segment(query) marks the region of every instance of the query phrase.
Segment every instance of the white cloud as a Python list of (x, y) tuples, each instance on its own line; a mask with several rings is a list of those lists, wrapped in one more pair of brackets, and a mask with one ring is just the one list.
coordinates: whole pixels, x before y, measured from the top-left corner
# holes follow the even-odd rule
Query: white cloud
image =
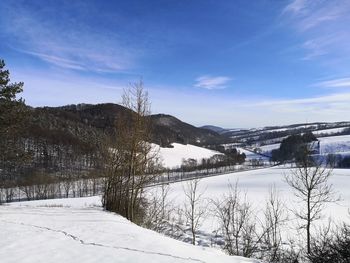
[(291, 2), (284, 8), (283, 13), (290, 12), (294, 13), (298, 13), (302, 11), (305, 8), (306, 4), (306, 0), (295, 0)]
[(350, 100), (350, 93), (336, 93), (328, 95), (308, 98), (279, 100), (271, 100), (259, 102), (253, 105), (259, 107), (267, 108), (274, 111), (282, 112), (295, 113), (306, 114), (311, 118), (317, 115), (323, 115), (327, 116), (331, 115), (335, 120), (348, 115), (350, 112), (350, 104), (348, 103)]
[(223, 89), (227, 87), (226, 85), (231, 79), (231, 78), (224, 76), (218, 76), (214, 77), (205, 75), (207, 76), (201, 76), (197, 78), (194, 87), (207, 89), (210, 90), (219, 89)]
[(339, 78), (341, 79), (336, 79), (319, 82), (314, 84), (313, 86), (325, 88), (345, 88), (350, 87), (350, 78)]
[[(260, 103), (260, 105), (289, 105), (308, 104), (327, 103), (340, 102), (349, 101), (350, 99), (350, 93), (335, 93), (337, 94), (332, 94), (323, 96), (307, 98), (298, 99), (280, 100), (276, 100), (268, 101)], [(350, 103), (349, 106), (350, 108)]]
[(323, 1), (317, 0), (294, 0), (285, 7), (282, 12), (283, 18), (290, 22), (292, 26), (302, 38), (303, 42), (300, 46), (307, 52), (303, 59), (308, 60), (318, 58), (327, 55), (324, 62), (331, 65), (333, 61), (341, 62), (339, 61), (347, 62), (350, 56), (350, 49), (348, 44), (350, 40), (348, 25), (350, 22), (350, 2), (346, 0)]
[[(6, 10), (2, 10), (0, 13), (3, 23), (0, 34), (4, 35), (9, 39), (14, 40), (10, 44), (15, 50), (29, 54), (57, 67), (73, 70), (100, 72), (124, 72), (130, 70), (134, 65), (136, 57), (141, 53), (126, 42), (129, 40), (121, 39), (116, 33), (110, 32), (108, 34), (95, 30), (90, 26), (82, 22), (84, 19), (73, 17), (66, 20), (62, 19), (58, 20), (58, 16), (50, 5), (44, 6), (40, 11), (27, 10), (19, 3), (14, 2), (12, 5), (8, 5)], [(79, 6), (76, 9), (85, 16), (83, 8)], [(51, 19), (47, 19), (47, 16), (55, 16)]]
[(348, 15), (349, 5), (347, 0), (322, 1), (316, 0), (294, 0), (283, 9), (282, 14), (289, 14), (293, 18), (294, 18), (299, 30), (305, 31), (317, 27), (326, 22), (335, 21), (343, 17)]

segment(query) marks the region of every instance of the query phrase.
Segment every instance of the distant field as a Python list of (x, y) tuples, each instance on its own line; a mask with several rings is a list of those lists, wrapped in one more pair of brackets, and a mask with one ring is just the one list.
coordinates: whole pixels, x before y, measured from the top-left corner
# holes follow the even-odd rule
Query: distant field
[(330, 154), (328, 153), (337, 154), (341, 154), (346, 155), (350, 153), (350, 135), (344, 135), (342, 136), (334, 136), (324, 137), (318, 138), (320, 142), (320, 154)]
[(159, 150), (159, 154), (164, 167), (173, 168), (180, 167), (183, 159), (187, 159), (191, 158), (196, 160), (200, 162), (202, 158), (209, 158), (217, 154), (221, 154), (221, 153), (208, 149), (188, 144), (186, 145), (181, 144), (177, 143), (172, 143), (173, 148), (169, 148), (155, 147)]
[[(284, 180), (284, 175), (289, 174), (292, 170), (286, 166), (277, 166), (279, 167), (267, 168), (258, 170), (235, 173), (202, 179), (200, 182), (199, 192), (203, 192), (203, 200), (209, 201), (215, 199), (219, 199), (227, 192), (229, 185), (237, 182), (242, 193), (246, 193), (247, 198), (252, 205), (257, 213), (262, 215), (262, 210), (264, 207), (265, 201), (268, 195), (269, 188), (274, 185), (285, 204), (286, 208), (285, 210), (289, 215), (288, 227), (284, 229), (290, 229), (283, 234), (288, 235), (294, 235), (298, 223), (294, 216), (289, 210), (299, 205), (290, 187)], [(342, 200), (337, 203), (333, 203), (326, 205), (324, 212), (324, 220), (318, 221), (318, 225), (327, 222), (329, 215), (337, 222), (342, 221), (350, 222), (350, 216), (348, 212), (350, 208), (350, 169), (335, 169), (329, 184), (333, 184), (334, 190), (340, 195)], [(185, 201), (183, 188), (186, 187), (186, 182), (170, 184), (170, 198), (173, 204), (182, 207)], [(201, 230), (207, 233), (211, 233), (219, 228), (217, 220), (210, 211), (213, 208), (209, 205), (205, 219)]]

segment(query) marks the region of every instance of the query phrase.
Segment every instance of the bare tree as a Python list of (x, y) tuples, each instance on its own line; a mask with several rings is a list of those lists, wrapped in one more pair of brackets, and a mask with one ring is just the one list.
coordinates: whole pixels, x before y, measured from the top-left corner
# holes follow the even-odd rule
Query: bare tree
[(275, 185), (271, 186), (269, 191), (269, 195), (266, 201), (266, 207), (264, 213), (265, 220), (263, 226), (263, 244), (266, 246), (267, 254), (264, 259), (270, 262), (280, 262), (281, 256), (282, 237), (281, 236), (281, 228), (285, 223), (287, 219), (287, 216), (285, 212), (285, 206), (277, 192)]
[(131, 85), (130, 88), (124, 91), (122, 105), (126, 107), (129, 111), (119, 116), (118, 117), (116, 136), (116, 141), (112, 147), (108, 159), (106, 184), (104, 194), (104, 207), (108, 210), (117, 212), (124, 216), (133, 222), (141, 223), (143, 213), (142, 208), (144, 188), (147, 184), (153, 180), (156, 173), (160, 168), (158, 160), (158, 153), (154, 151), (150, 143), (151, 139), (150, 104), (148, 97), (148, 93), (144, 91), (142, 81)]
[(200, 192), (198, 188), (200, 180), (198, 179), (187, 181), (187, 182), (184, 188), (185, 198), (186, 196), (185, 205), (185, 217), (191, 228), (192, 238), (192, 244), (195, 245), (196, 243), (196, 234), (199, 228), (206, 213), (206, 207), (204, 203), (206, 201), (202, 198), (205, 191)]
[(310, 149), (306, 146), (304, 155), (296, 168), (291, 170), (289, 174), (285, 175), (286, 182), (293, 188), (295, 196), (302, 202), (303, 206), (299, 209), (297, 208), (293, 211), (297, 217), (303, 221), (302, 228), (304, 228), (306, 232), (307, 249), (307, 253), (311, 254), (311, 229), (312, 223), (322, 217), (322, 213), (325, 203), (337, 201), (339, 199), (335, 197), (332, 186), (328, 182), (328, 181), (332, 174), (332, 170), (322, 166), (322, 163), (313, 160), (310, 155)]
[(149, 200), (147, 208), (146, 218), (143, 225), (148, 228), (152, 229), (156, 231), (161, 231), (162, 226), (164, 222), (170, 219), (170, 213), (172, 209), (171, 202), (168, 197), (169, 196), (170, 188), (168, 184), (163, 184), (155, 189), (151, 189), (150, 196), (148, 199)]
[(236, 255), (248, 257), (252, 255), (256, 247), (256, 240), (255, 236), (256, 232), (255, 223), (253, 220), (252, 208), (245, 195), (242, 198), (242, 195), (238, 189), (238, 184), (236, 181), (235, 185), (229, 185), (229, 192), (217, 201), (214, 201), (216, 215), (220, 222), (222, 234), (225, 242), (224, 249), (231, 255)]

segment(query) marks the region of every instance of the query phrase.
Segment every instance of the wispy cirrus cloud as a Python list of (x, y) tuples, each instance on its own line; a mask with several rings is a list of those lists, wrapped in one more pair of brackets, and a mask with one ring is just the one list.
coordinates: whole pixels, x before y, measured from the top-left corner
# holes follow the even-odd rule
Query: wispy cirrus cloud
[(348, 78), (341, 78), (324, 81), (313, 84), (313, 86), (317, 87), (326, 88), (350, 88), (350, 77), (346, 77)]
[(211, 90), (219, 89), (223, 89), (227, 88), (227, 85), (231, 78), (224, 76), (215, 76), (204, 75), (204, 76), (197, 77), (195, 81), (197, 82), (194, 84), (194, 87), (206, 89)]
[(257, 104), (263, 107), (268, 107), (274, 111), (286, 112), (297, 115), (318, 116), (321, 118), (339, 119), (350, 114), (350, 92), (344, 92), (344, 88), (350, 87), (350, 79), (347, 72), (344, 69), (350, 66), (350, 47), (348, 44), (350, 41), (350, 36), (348, 26), (350, 23), (350, 2), (346, 0), (323, 1), (321, 0), (293, 0), (283, 9), (282, 14), (283, 18), (286, 19), (295, 31), (297, 37), (301, 39), (301, 43), (299, 46), (304, 53), (302, 59), (309, 62), (317, 61), (318, 65), (326, 66), (328, 76), (332, 72), (337, 76), (347, 76), (342, 78), (327, 79), (314, 83), (309, 87), (315, 87), (327, 89), (333, 89), (329, 94), (297, 99), (284, 99), (264, 101)]
[(309, 120), (326, 120), (333, 121), (338, 120), (338, 121), (346, 119), (350, 111), (350, 104), (348, 103), (350, 100), (350, 95), (349, 91), (344, 93), (337, 93), (314, 97), (307, 98), (293, 99), (274, 99), (257, 102), (252, 105), (252, 107), (261, 108), (274, 114), (279, 114), (284, 113), (287, 119), (292, 119), (297, 116), (301, 119), (303, 116)]
[(297, 32), (304, 40), (300, 47), (304, 49), (306, 53), (303, 59), (308, 60), (326, 56), (328, 61), (332, 60), (343, 61), (350, 58), (350, 49), (348, 44), (350, 40), (349, 30), (347, 25), (350, 23), (350, 2), (346, 0), (323, 1), (319, 0), (293, 0), (282, 10), (282, 16), (291, 23), (292, 27), (297, 30)]
[[(273, 100), (263, 101), (259, 103), (256, 103), (256, 105), (264, 106), (273, 105), (301, 105), (306, 104), (310, 105), (314, 104), (322, 104), (321, 106), (327, 108), (326, 106), (333, 103), (339, 103), (346, 102), (350, 101), (350, 93), (333, 93), (335, 94), (330, 94), (323, 96), (314, 97), (308, 98), (295, 99), (277, 100)], [(350, 103), (348, 109), (350, 110)]]
[[(62, 68), (72, 70), (102, 72), (121, 72), (129, 70), (134, 64), (137, 56), (141, 53), (131, 45), (126, 43), (128, 40), (122, 41), (118, 34), (112, 32), (101, 32), (95, 29), (93, 25), (84, 22), (86, 17), (98, 15), (98, 13), (92, 14), (94, 8), (88, 8), (83, 4), (76, 3), (71, 5), (67, 5), (67, 1), (61, 1), (61, 10), (57, 10), (49, 2), (44, 6), (37, 10), (27, 9), (25, 3), (18, 1), (7, 5), (0, 13), (2, 26), (0, 26), (1, 31), (0, 36), (10, 40), (9, 45), (14, 49), (20, 52), (28, 54), (52, 65)], [(74, 12), (74, 15), (70, 16), (66, 12)]]
[(303, 11), (303, 10), (306, 6), (306, 0), (293, 0), (295, 1), (291, 1), (283, 10), (282, 13), (286, 13), (290, 12), (295, 13), (299, 13)]
[(288, 15), (293, 19), (297, 26), (298, 30), (303, 31), (310, 30), (319, 26), (326, 23), (332, 23), (338, 20), (348, 16), (348, 12), (350, 7), (349, 2), (345, 0), (324, 1), (318, 0), (292, 0), (283, 10), (281, 14)]

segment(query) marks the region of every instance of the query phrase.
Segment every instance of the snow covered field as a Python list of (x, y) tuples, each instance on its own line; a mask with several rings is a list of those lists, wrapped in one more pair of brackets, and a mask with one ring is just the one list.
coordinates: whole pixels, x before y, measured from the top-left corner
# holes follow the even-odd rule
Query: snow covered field
[(163, 163), (164, 167), (171, 168), (173, 168), (181, 166), (183, 158), (184, 159), (188, 159), (190, 158), (195, 159), (199, 162), (200, 162), (202, 158), (209, 158), (217, 154), (221, 154), (221, 153), (208, 149), (188, 144), (186, 145), (181, 144), (177, 143), (172, 143), (173, 148), (164, 148), (160, 147), (156, 148), (159, 149), (159, 154)]
[[(284, 175), (291, 172), (289, 167), (279, 166), (275, 167), (262, 169), (229, 174), (208, 178), (202, 179), (199, 184), (199, 193), (203, 193), (203, 202), (209, 203), (203, 224), (200, 230), (207, 235), (202, 234), (198, 238), (204, 238), (208, 235), (215, 232), (219, 227), (217, 220), (212, 211), (211, 200), (216, 200), (221, 198), (223, 194), (227, 193), (230, 184), (237, 182), (241, 192), (247, 194), (247, 199), (252, 205), (256, 213), (261, 215), (265, 205), (265, 200), (267, 199), (269, 188), (274, 184), (281, 198), (285, 204), (285, 211), (289, 216), (288, 225), (285, 229), (289, 231), (284, 233), (285, 236), (294, 236), (298, 223), (290, 210), (299, 205), (290, 187), (284, 180)], [(350, 223), (350, 216), (348, 212), (350, 208), (350, 169), (335, 169), (329, 183), (333, 184), (334, 190), (340, 195), (342, 200), (337, 203), (333, 203), (327, 204), (324, 214), (324, 219), (317, 222), (320, 225), (327, 222), (330, 215), (335, 222), (345, 221)], [(184, 191), (187, 182), (170, 184), (170, 193), (169, 198), (172, 204), (179, 207), (184, 207), (185, 200)]]
[(330, 154), (328, 153), (337, 154), (341, 154), (345, 155), (350, 154), (350, 135), (344, 135), (342, 136), (336, 136), (322, 137), (317, 139), (320, 141), (320, 154)]
[(249, 151), (239, 147), (237, 147), (237, 149), (240, 153), (244, 153), (246, 155), (246, 159), (247, 161), (257, 159), (255, 160), (269, 161), (269, 158), (265, 156), (255, 153), (251, 151)]
[[(82, 262), (86, 263), (93, 262), (205, 262), (255, 262), (244, 258), (231, 257), (216, 249), (204, 247), (194, 246), (169, 238), (152, 231), (136, 226), (120, 216), (102, 210), (100, 197), (47, 200), (16, 203), (0, 206), (0, 256), (1, 262)], [(248, 199), (252, 204), (256, 213), (261, 213), (270, 185), (275, 185), (286, 206), (285, 212), (298, 205), (289, 187), (284, 180), (284, 175), (290, 172), (290, 167), (279, 166), (275, 167), (218, 176), (202, 179), (199, 186), (199, 191), (204, 192), (203, 202), (208, 204), (211, 200), (220, 198), (228, 189), (229, 183), (233, 184), (238, 180), (239, 187), (242, 192), (246, 192)], [(342, 169), (335, 169), (330, 182), (341, 196), (342, 200), (336, 204), (328, 204), (324, 212), (325, 220), (331, 215), (334, 220), (350, 222), (348, 211), (350, 207), (350, 170)], [(219, 226), (209, 204), (207, 212), (197, 240), (206, 245), (210, 245), (210, 240)], [(170, 184), (170, 194), (169, 199), (172, 205), (182, 207), (185, 200), (183, 189), (187, 182)], [(295, 219), (290, 215), (286, 229), (296, 229)]]
[(279, 149), (280, 145), (280, 143), (276, 143), (278, 144), (271, 144), (258, 147), (262, 150), (262, 153), (267, 155), (271, 155), (272, 150)]
[[(323, 155), (331, 153), (331, 154), (335, 154), (350, 155), (350, 135), (344, 135), (340, 136), (335, 136), (319, 137), (318, 139), (320, 142), (320, 154)], [(281, 143), (276, 143), (278, 144), (272, 144), (266, 145), (259, 147), (262, 151), (262, 153), (269, 155), (270, 155), (272, 150), (277, 149), (279, 148), (280, 144)], [(336, 128), (338, 129), (333, 129), (335, 130), (344, 129), (342, 128)]]
[(185, 262), (228, 262), (235, 263), (255, 261), (243, 258), (227, 256), (219, 250), (194, 246), (163, 236), (157, 233), (137, 226), (131, 223), (124, 218), (115, 214), (102, 211), (100, 197), (89, 197), (91, 198), (62, 199), (16, 203), (0, 206), (0, 259), (2, 263), (18, 262), (25, 263), (50, 262), (59, 263), (82, 262), (86, 263), (123, 262), (172, 262), (176, 263)]
[(324, 134), (328, 134), (330, 135), (332, 134), (341, 132), (345, 130), (347, 128), (334, 128), (330, 129), (326, 129), (314, 131), (312, 133), (316, 135)]

